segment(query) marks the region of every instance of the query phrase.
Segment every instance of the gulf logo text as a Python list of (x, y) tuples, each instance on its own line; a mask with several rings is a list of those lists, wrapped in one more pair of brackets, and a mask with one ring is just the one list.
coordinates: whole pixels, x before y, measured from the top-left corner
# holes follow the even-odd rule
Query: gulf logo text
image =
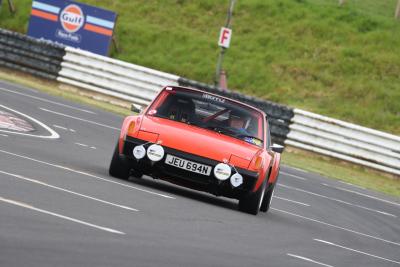
[(80, 7), (72, 4), (64, 8), (60, 15), (60, 21), (62, 26), (64, 30), (70, 33), (72, 33), (76, 32), (81, 29), (81, 28), (84, 24), (84, 15)]

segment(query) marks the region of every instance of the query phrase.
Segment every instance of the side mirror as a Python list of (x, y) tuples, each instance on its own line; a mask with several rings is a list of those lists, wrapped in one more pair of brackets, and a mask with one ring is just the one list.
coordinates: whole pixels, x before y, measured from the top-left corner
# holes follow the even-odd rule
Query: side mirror
[(131, 111), (135, 113), (141, 113), (143, 108), (142, 107), (142, 106), (136, 104), (132, 104), (131, 107)]
[(282, 146), (278, 144), (274, 144), (270, 147), (271, 149), (271, 150), (278, 153), (282, 153), (284, 149), (284, 146)]

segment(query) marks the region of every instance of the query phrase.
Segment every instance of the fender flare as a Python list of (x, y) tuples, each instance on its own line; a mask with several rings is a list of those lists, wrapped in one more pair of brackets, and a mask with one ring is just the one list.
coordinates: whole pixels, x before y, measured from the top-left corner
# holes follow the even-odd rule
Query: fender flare
[(275, 153), (275, 155), (271, 170), (269, 177), (268, 183), (271, 184), (277, 183), (276, 182), (279, 175), (280, 166), (281, 154), (279, 153)]

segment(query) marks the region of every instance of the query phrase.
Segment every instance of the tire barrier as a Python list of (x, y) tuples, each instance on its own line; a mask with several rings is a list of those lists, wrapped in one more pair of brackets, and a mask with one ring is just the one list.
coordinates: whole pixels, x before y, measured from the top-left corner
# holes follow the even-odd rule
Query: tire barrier
[(61, 69), (61, 63), (65, 54), (64, 46), (52, 43), (47, 41), (35, 39), (22, 34), (0, 29), (0, 66), (6, 67), (25, 72), (44, 78), (54, 80), (58, 77), (58, 73)]

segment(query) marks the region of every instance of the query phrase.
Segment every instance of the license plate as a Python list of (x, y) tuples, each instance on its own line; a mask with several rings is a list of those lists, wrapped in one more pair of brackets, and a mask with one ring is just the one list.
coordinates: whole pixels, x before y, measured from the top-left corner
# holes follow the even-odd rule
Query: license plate
[(209, 176), (212, 170), (211, 166), (209, 166), (194, 162), (187, 160), (174, 156), (168, 154), (166, 157), (165, 163), (172, 166), (179, 168), (196, 173)]

